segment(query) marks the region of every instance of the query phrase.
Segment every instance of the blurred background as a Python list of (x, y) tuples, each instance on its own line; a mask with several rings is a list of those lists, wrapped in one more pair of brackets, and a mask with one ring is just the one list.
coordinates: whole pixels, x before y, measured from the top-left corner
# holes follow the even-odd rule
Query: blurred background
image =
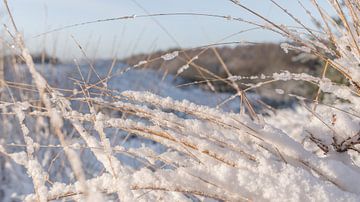
[[(200, 54), (195, 63), (222, 78), (228, 78), (221, 59), (232, 74), (246, 77), (268, 75), (285, 70), (297, 73), (305, 72), (314, 75), (320, 75), (323, 65), (321, 61), (309, 55), (300, 55), (296, 52), (285, 53), (279, 46), (285, 40), (281, 35), (257, 26), (251, 23), (266, 26), (268, 22), (227, 0), (187, 0), (179, 1), (157, 0), (123, 0), (119, 1), (111, 0), (106, 1), (86, 0), (71, 1), (67, 0), (60, 1), (38, 0), (27, 1), (21, 0), (12, 0), (9, 5), (19, 30), (23, 33), (26, 44), (37, 63), (74, 64), (73, 59), (80, 60), (86, 57), (94, 63), (98, 61), (106, 61), (110, 65), (115, 58), (117, 63), (133, 66), (142, 61), (151, 61), (139, 67), (159, 71), (164, 76), (171, 75), (182, 80), (179, 84), (215, 79), (212, 74), (200, 75), (193, 66), (178, 74), (179, 69), (188, 63), (191, 58)], [(291, 102), (292, 98), (285, 94), (292, 93), (311, 98), (318, 88), (306, 83), (290, 81), (285, 86), (280, 82), (274, 83), (252, 90), (261, 96), (269, 104), (275, 106), (284, 106), (283, 101)], [(300, 25), (271, 1), (258, 0), (244, 1), (240, 2), (266, 19), (281, 25), (285, 25), (289, 28), (299, 29)], [(285, 7), (289, 12), (310, 29), (319, 29), (310, 17), (321, 18), (310, 1), (295, 1), (277, 0), (278, 4)], [(214, 81), (212, 86), (209, 82), (196, 85), (213, 92), (222, 92), (233, 93), (235, 89), (223, 82)], [(169, 61), (155, 59), (174, 51), (181, 51), (179, 57)], [(264, 80), (244, 79), (238, 83), (244, 89)], [(5, 13), (5, 8), (1, 6), (1, 23), (10, 25), (9, 17)], [(203, 52), (202, 47), (215, 43), (220, 43), (225, 45), (218, 45)], [(189, 15), (182, 15), (178, 13), (185, 13), (224, 16), (219, 18), (209, 16)], [(320, 6), (332, 14), (328, 4), (322, 1)], [(3, 50), (7, 56), (12, 54), (8, 43)], [(105, 20), (124, 16), (134, 16), (133, 18), (118, 20)], [(283, 88), (285, 95), (274, 94), (274, 89)], [(135, 17), (152, 14), (174, 14), (161, 16)], [(90, 23), (83, 25), (75, 25), (104, 19), (105, 22)], [(3, 39), (7, 36), (6, 29), (2, 29)], [(233, 18), (243, 19), (252, 23), (241, 22)], [(102, 64), (99, 68), (106, 66)], [(339, 80), (344, 78), (335, 78)]]
[[(67, 29), (38, 37), (34, 36), (53, 29), (68, 25), (90, 21), (109, 18), (131, 15), (185, 12), (212, 14), (237, 17), (264, 24), (262, 20), (249, 13), (227, 0), (186, 0), (180, 1), (154, 0), (150, 1), (146, 0), (109, 0), (105, 1), (93, 0), (79, 0), (75, 1), (65, 0), (60, 1), (48, 0), (11, 0), (10, 7), (18, 27), (25, 36), (26, 41), (32, 52), (39, 52), (45, 48), (47, 52), (56, 52), (56, 56), (63, 59), (71, 59), (82, 56), (79, 50), (70, 38), (71, 34), (82, 44), (86, 47), (87, 54), (92, 57), (111, 58), (115, 56), (122, 58), (139, 53), (148, 53), (155, 50), (165, 50), (169, 48), (190, 48), (217, 42), (223, 38), (255, 26), (230, 20), (196, 16), (175, 16), (153, 17), (114, 21), (93, 24)], [(281, 24), (292, 26), (299, 26), (290, 18), (270, 1), (258, 0), (246, 0), (242, 3), (267, 18)], [(276, 42), (282, 41), (282, 37), (274, 33), (263, 30), (253, 30), (230, 37), (227, 41)], [(296, 1), (279, 0), (278, 3), (283, 6), (307, 26), (314, 28), (313, 23), (300, 4)], [(319, 16), (309, 1), (301, 2), (315, 17)], [(10, 19), (4, 14), (5, 8), (1, 6), (1, 23), (8, 23)], [(325, 9), (327, 4), (323, 2)]]

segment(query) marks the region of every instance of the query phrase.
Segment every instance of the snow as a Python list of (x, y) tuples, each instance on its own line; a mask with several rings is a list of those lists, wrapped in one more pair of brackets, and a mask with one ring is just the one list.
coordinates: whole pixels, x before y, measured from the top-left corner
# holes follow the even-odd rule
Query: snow
[(282, 89), (275, 89), (275, 92), (278, 94), (283, 95), (284, 94), (284, 90)]
[(177, 74), (180, 74), (189, 68), (189, 66), (190, 65), (186, 64), (184, 65), (177, 70)]
[(162, 55), (161, 58), (166, 61), (172, 60), (178, 56), (179, 54), (179, 52), (177, 51), (173, 51), (175, 52), (164, 54), (166, 55)]
[[(3, 171), (10, 176), (8, 188), (0, 187), (5, 190), (6, 199), (35, 200), (39, 197), (44, 200), (61, 198), (70, 194), (76, 194), (76, 200), (113, 200), (118, 198), (122, 201), (173, 199), (183, 201), (195, 199), (188, 196), (206, 199), (210, 198), (228, 201), (248, 200), (265, 201), (360, 201), (360, 178), (358, 153), (351, 151), (351, 144), (358, 139), (360, 127), (357, 104), (360, 100), (349, 87), (336, 85), (327, 79), (321, 79), (305, 74), (296, 74), (285, 71), (268, 76), (264, 75), (249, 77), (250, 79), (301, 80), (317, 83), (323, 92), (332, 93), (348, 102), (334, 104), (333, 108), (319, 103), (314, 112), (304, 98), (297, 106), (260, 114), (260, 119), (265, 121), (256, 122), (247, 116), (239, 114), (239, 98), (235, 99), (218, 108), (218, 104), (233, 95), (229, 93), (212, 93), (193, 86), (185, 88), (177, 88), (178, 81), (172, 76), (164, 78), (161, 73), (149, 70), (134, 69), (120, 64), (114, 67), (113, 76), (109, 78), (106, 92), (95, 88), (88, 89), (90, 97), (81, 96), (84, 85), (80, 88), (77, 82), (67, 82), (69, 77), (81, 81), (76, 68), (70, 64), (63, 64), (55, 68), (47, 67), (36, 69), (48, 83), (39, 86), (57, 86), (47, 96), (51, 110), (40, 110), (28, 102), (2, 103), (1, 110), (15, 113), (20, 126), (17, 130), (11, 130), (11, 138), (1, 139), (0, 152), (11, 159), (15, 169), (7, 169)], [(109, 62), (99, 61), (93, 65), (101, 78), (107, 77)], [(63, 145), (54, 134), (53, 127), (61, 128), (67, 144)], [(13, 185), (22, 181), (29, 188), (21, 189)], [(85, 75), (89, 70), (86, 65), (80, 65), (81, 72)], [(90, 85), (98, 82), (97, 75), (90, 77)], [(260, 97), (249, 93), (249, 98), (252, 103)], [(43, 127), (52, 127), (48, 131), (31, 123), (42, 123)], [(245, 77), (233, 76), (227, 79), (235, 81)], [(286, 95), (283, 89), (274, 89), (276, 93)], [(69, 156), (79, 163), (73, 164), (69, 163)], [(172, 53), (165, 58), (170, 59), (178, 55)], [(26, 75), (25, 65), (19, 68)], [(81, 170), (84, 174), (84, 179), (79, 178)], [(22, 175), (25, 169), (29, 176)], [(57, 89), (70, 89), (61, 92)]]

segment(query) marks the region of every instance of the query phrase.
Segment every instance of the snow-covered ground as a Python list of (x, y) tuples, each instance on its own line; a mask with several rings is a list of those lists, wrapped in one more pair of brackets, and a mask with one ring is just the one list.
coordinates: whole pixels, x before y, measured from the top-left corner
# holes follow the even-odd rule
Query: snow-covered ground
[[(101, 78), (106, 78), (107, 75), (112, 75), (108, 81), (108, 85), (109, 89), (116, 90), (120, 92), (125, 90), (144, 91), (148, 91), (163, 97), (170, 97), (177, 100), (181, 100), (185, 99), (194, 103), (211, 107), (215, 107), (223, 101), (232, 96), (230, 93), (214, 93), (202, 89), (195, 85), (190, 85), (186, 87), (177, 87), (177, 85), (187, 83), (179, 77), (176, 78), (172, 75), (165, 75), (161, 72), (142, 68), (140, 69), (132, 68), (131, 70), (127, 70), (125, 65), (121, 63), (116, 64), (112, 69), (111, 73), (109, 74), (110, 67), (112, 62), (107, 60), (102, 61), (102, 60), (93, 65)], [(49, 83), (55, 86), (60, 86), (63, 88), (72, 89), (75, 84), (75, 81), (69, 78), (74, 78), (81, 81), (81, 77), (75, 64), (62, 64), (52, 68), (48, 66), (38, 68), (41, 73), (48, 79)], [(223, 106), (223, 110), (228, 111), (239, 111), (239, 99), (235, 99), (228, 102)], [(89, 65), (86, 62), (82, 62), (81, 69), (83, 75), (87, 75), (90, 69)], [(90, 83), (96, 83), (100, 79), (93, 73), (91, 78)], [(259, 97), (251, 93), (246, 96), (255, 102)]]
[[(239, 115), (239, 99), (232, 100), (218, 109), (214, 109), (218, 104), (232, 95), (228, 93), (212, 93), (193, 86), (182, 88), (175, 87), (180, 82), (169, 75), (165, 77), (159, 72), (132, 69), (124, 72), (124, 65), (116, 65), (109, 74), (110, 63), (102, 61), (95, 64), (97, 75), (93, 72), (88, 86), (109, 75), (114, 75), (105, 83), (113, 97), (104, 94), (88, 99), (99, 106), (96, 112), (81, 111), (78, 101), (82, 99), (78, 93), (83, 90), (75, 83), (82, 80), (76, 65), (71, 64), (37, 67), (52, 87), (56, 87), (67, 99), (72, 101), (73, 111), (61, 112), (65, 121), (63, 130), (71, 146), (81, 158), (86, 180), (85, 186), (79, 182), (77, 174), (73, 173), (63, 149), (53, 131), (48, 127), (50, 120), (35, 110), (31, 116), (28, 105), (16, 110), (9, 105), (2, 105), (2, 111), (17, 112), (17, 116), (4, 114), (1, 125), (4, 134), (1, 138), (0, 152), (6, 153), (5, 158), (0, 158), (1, 191), (0, 200), (9, 201), (13, 199), (23, 200), (25, 196), (30, 200), (40, 197), (55, 199), (79, 192), (85, 193), (84, 187), (90, 187), (91, 197), (101, 197), (107, 193), (106, 199), (111, 200), (118, 196), (124, 201), (138, 200), (147, 201), (191, 201), (206, 200), (210, 198), (235, 201), (360, 201), (360, 174), (358, 153), (354, 151), (335, 152), (331, 145), (335, 134), (342, 138), (336, 141), (346, 141), (360, 131), (359, 114), (349, 114), (352, 110), (351, 104), (341, 104), (335, 105), (345, 111), (319, 104), (315, 113), (304, 103), (296, 107), (267, 112), (264, 116), (259, 115), (259, 120), (255, 121), (246, 116)], [(23, 77), (20, 82), (30, 82), (29, 74), (24, 66), (20, 66), (18, 70)], [(24, 143), (28, 149), (35, 149), (34, 157), (24, 155)], [(90, 66), (84, 63), (80, 69), (85, 78)], [(28, 135), (36, 144), (28, 145), (29, 139), (23, 138), (25, 131), (30, 131)], [(42, 183), (46, 186), (34, 189), (33, 182)], [(259, 97), (249, 94), (250, 101), (255, 102)], [(327, 145), (322, 148), (315, 144), (316, 140)], [(21, 111), (27, 111), (26, 119), (21, 119)], [(54, 103), (62, 102), (60, 98), (55, 96)], [(40, 166), (34, 165), (37, 158)], [(19, 82), (19, 78), (8, 78)], [(95, 89), (91, 93), (102, 93)], [(10, 87), (16, 96), (16, 90)], [(42, 190), (40, 194), (35, 191)], [(8, 75), (12, 75), (9, 69)], [(104, 147), (101, 151), (98, 147)]]

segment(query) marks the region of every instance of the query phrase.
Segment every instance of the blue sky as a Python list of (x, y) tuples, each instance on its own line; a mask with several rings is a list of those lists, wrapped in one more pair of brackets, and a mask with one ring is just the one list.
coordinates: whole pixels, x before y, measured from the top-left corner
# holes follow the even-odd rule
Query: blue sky
[[(216, 42), (228, 35), (250, 28), (251, 26), (241, 23), (227, 20), (202, 17), (187, 16), (157, 17), (156, 20), (167, 30), (168, 34), (151, 18), (99, 23), (69, 29), (49, 34), (44, 37), (34, 38), (34, 36), (45, 31), (66, 25), (93, 20), (135, 14), (140, 15), (145, 13), (144, 9), (151, 13), (193, 12), (229, 15), (260, 22), (262, 21), (244, 11), (227, 0), (135, 0), (33, 0), (11, 0), (9, 3), (18, 27), (25, 36), (26, 42), (33, 52), (41, 50), (45, 47), (49, 53), (55, 52), (56, 55), (62, 58), (70, 59), (81, 57), (81, 53), (72, 39), (71, 34), (85, 48), (89, 57), (111, 57), (115, 55), (122, 57), (135, 53), (180, 46), (184, 48), (198, 46)], [(296, 25), (293, 21), (268, 0), (242, 0), (244, 4), (276, 22), (289, 25)], [(284, 40), (275, 34), (267, 31), (256, 30), (235, 36), (227, 41), (279, 41)], [(278, 3), (284, 6), (306, 24), (312, 25), (304, 10), (300, 7), (296, 0), (277, 0)], [(316, 14), (308, 0), (302, 0), (303, 4)], [(8, 19), (2, 10), (2, 22), (8, 23)]]

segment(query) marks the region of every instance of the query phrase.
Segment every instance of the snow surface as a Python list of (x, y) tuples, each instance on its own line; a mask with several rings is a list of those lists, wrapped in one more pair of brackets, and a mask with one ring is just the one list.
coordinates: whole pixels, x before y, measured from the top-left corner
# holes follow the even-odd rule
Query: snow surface
[[(70, 143), (67, 148), (79, 155), (86, 178), (85, 183), (77, 180), (79, 173), (74, 173), (61, 150), (65, 150), (48, 127), (49, 121), (41, 115), (45, 112), (33, 110), (31, 116), (26, 116), (31, 106), (28, 102), (0, 104), (3, 111), (14, 111), (17, 115), (14, 123), (8, 118), (3, 119), (1, 125), (7, 135), (1, 139), (0, 151), (13, 160), (4, 160), (0, 172), (3, 177), (0, 187), (4, 194), (1, 199), (8, 202), (14, 199), (33, 201), (38, 200), (55, 199), (59, 196), (74, 193), (83, 193), (87, 199), (110, 200), (119, 197), (121, 201), (155, 201), (162, 200), (195, 201), (199, 199), (209, 198), (233, 201), (360, 201), (360, 174), (358, 153), (353, 151), (338, 153), (332, 145), (336, 136), (338, 142), (344, 142), (339, 149), (344, 149), (360, 131), (359, 115), (346, 113), (353, 110), (351, 104), (341, 103), (336, 105), (339, 109), (322, 105), (317, 105), (317, 109), (314, 113), (305, 102), (300, 101), (298, 106), (274, 111), (265, 111), (258, 122), (239, 114), (239, 99), (234, 99), (217, 109), (217, 105), (233, 95), (226, 93), (212, 93), (193, 86), (182, 88), (175, 87), (180, 82), (171, 76), (164, 77), (159, 71), (128, 69), (120, 64), (115, 66), (109, 75), (110, 62), (98, 61), (95, 65), (98, 74), (102, 79), (111, 74), (115, 76), (106, 79), (106, 86), (112, 90), (114, 101), (107, 99), (105, 95), (86, 99), (78, 95), (84, 90), (77, 85), (82, 79), (75, 65), (69, 64), (36, 68), (46, 78), (50, 86), (55, 87), (63, 94), (54, 91), (51, 95), (51, 100), (57, 120), (55, 125), (64, 125), (64, 130)], [(287, 72), (272, 75), (276, 80), (303, 79), (317, 82), (325, 92), (339, 89), (335, 95), (357, 104), (360, 100), (342, 87), (334, 86), (326, 80), (317, 79), (305, 74), (298, 75)], [(81, 105), (77, 101), (93, 102), (89, 110), (77, 110)], [(128, 115), (100, 107), (109, 105), (114, 109), (121, 109), (132, 113)], [(85, 78), (90, 69), (84, 63), (80, 69)], [(178, 53), (171, 53), (162, 59), (167, 60), (176, 57)], [(320, 141), (328, 150), (326, 152), (313, 142)], [(99, 82), (94, 73), (88, 84)], [(28, 74), (26, 67), (20, 65), (19, 69), (24, 75)], [(249, 94), (250, 103), (260, 98)], [(275, 89), (276, 93), (285, 94), (283, 90)], [(70, 104), (67, 99), (69, 95), (74, 97)], [(94, 88), (90, 93), (100, 93)], [(193, 194), (191, 197), (180, 193)], [(20, 181), (22, 186), (16, 186)]]

